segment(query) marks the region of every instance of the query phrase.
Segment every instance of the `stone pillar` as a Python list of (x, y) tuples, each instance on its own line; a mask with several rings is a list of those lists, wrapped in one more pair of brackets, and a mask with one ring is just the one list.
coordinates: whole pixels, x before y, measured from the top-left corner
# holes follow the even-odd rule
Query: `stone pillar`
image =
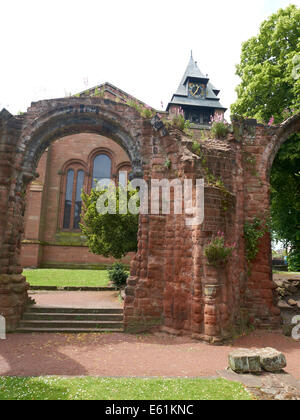
[(24, 276), (21, 275), (23, 269), (19, 264), (19, 258), (21, 243), (21, 236), (24, 230), (23, 221), (24, 210), (25, 188), (26, 181), (34, 178), (25, 174), (21, 174), (21, 169), (20, 162), (21, 156), (17, 154), (16, 144), (21, 131), (21, 121), (14, 117), (4, 110), (0, 114), (0, 151), (1, 155), (0, 164), (0, 315), (5, 316), (7, 331), (12, 331), (16, 328), (27, 303), (27, 293), (28, 285)]
[(227, 308), (227, 300), (226, 285), (227, 281), (226, 266), (215, 267), (207, 263), (204, 265), (203, 290), (204, 312), (204, 330), (203, 339), (211, 343), (215, 343), (223, 341), (226, 337), (226, 328), (229, 318), (228, 314), (229, 308)]

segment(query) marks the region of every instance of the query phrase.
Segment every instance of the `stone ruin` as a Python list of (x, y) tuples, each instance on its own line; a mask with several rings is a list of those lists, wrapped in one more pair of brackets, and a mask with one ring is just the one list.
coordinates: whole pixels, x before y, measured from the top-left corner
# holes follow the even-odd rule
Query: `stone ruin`
[[(152, 179), (205, 179), (205, 210), (204, 223), (199, 226), (186, 226), (185, 215), (141, 215), (138, 236), (138, 251), (131, 265), (131, 275), (128, 281), (124, 306), (125, 330), (129, 332), (145, 331), (155, 327), (171, 333), (186, 334), (215, 344), (230, 337), (238, 326), (246, 322), (258, 327), (278, 327), (280, 323), (280, 311), (277, 306), (275, 290), (276, 286), (272, 280), (270, 236), (266, 233), (260, 242), (259, 252), (249, 271), (246, 259), (244, 232), (244, 223), (256, 217), (264, 219), (269, 211), (270, 184), (269, 177), (273, 161), (280, 147), (292, 134), (300, 131), (300, 114), (292, 117), (280, 126), (270, 127), (258, 124), (255, 120), (234, 120), (232, 131), (225, 140), (199, 139), (201, 153), (193, 153), (193, 140), (183, 132), (173, 127), (166, 128), (158, 116), (152, 119), (144, 118), (132, 107), (103, 98), (66, 98), (33, 103), (24, 115), (14, 116), (4, 109), (0, 113), (0, 313), (6, 318), (8, 331), (15, 331), (28, 301), (28, 285), (19, 262), (21, 243), (24, 227), (25, 195), (28, 184), (37, 177), (36, 170), (39, 159), (50, 144), (61, 137), (80, 132), (98, 133), (114, 140), (124, 148), (130, 157), (134, 177), (141, 177), (148, 182)], [(219, 268), (209, 265), (203, 249), (219, 231), (223, 232), (227, 241), (237, 243), (237, 251), (227, 264)], [(219, 178), (221, 183), (211, 182)]]

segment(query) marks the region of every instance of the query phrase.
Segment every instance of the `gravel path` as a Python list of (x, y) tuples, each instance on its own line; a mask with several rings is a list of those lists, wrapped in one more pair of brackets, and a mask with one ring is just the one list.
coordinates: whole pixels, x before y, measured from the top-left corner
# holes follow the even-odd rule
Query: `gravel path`
[(288, 366), (286, 371), (300, 381), (300, 343), (278, 333), (256, 332), (236, 341), (233, 346), (212, 346), (184, 337), (176, 337), (163, 334), (146, 335), (110, 334), (82, 334), (78, 335), (56, 334), (34, 334), (30, 335), (18, 334), (8, 335), (7, 339), (0, 342), (0, 375), (19, 376), (59, 375), (119, 376), (201, 377), (216, 376), (216, 371), (227, 368), (227, 356), (233, 347), (273, 347), (284, 352), (287, 358)]
[(48, 307), (81, 308), (86, 308), (90, 309), (99, 308), (105, 309), (110, 308), (118, 309), (124, 307), (118, 297), (119, 293), (114, 291), (94, 292), (87, 292), (79, 291), (81, 292), (58, 291), (53, 292), (45, 291), (38, 291), (36, 292), (32, 291), (28, 294), (36, 301), (37, 306)]

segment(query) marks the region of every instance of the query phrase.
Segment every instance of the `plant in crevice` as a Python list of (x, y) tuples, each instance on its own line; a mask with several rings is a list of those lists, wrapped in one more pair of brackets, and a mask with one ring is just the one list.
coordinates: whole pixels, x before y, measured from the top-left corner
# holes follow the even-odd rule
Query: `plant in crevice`
[(187, 135), (190, 137), (193, 137), (193, 132), (189, 129), (191, 128), (190, 121), (185, 119), (185, 117), (184, 110), (180, 107), (178, 110), (177, 114), (173, 115), (171, 120), (167, 119), (163, 121), (166, 127), (169, 128), (173, 127), (178, 129), (182, 131)]
[(149, 119), (153, 117), (156, 113), (156, 111), (149, 106), (148, 105), (144, 105), (133, 100), (129, 100), (125, 103), (129, 106), (133, 108), (144, 118)]
[(218, 232), (217, 236), (212, 238), (211, 242), (207, 245), (204, 249), (205, 254), (210, 265), (217, 267), (221, 266), (226, 263), (231, 256), (233, 252), (236, 247), (236, 244), (229, 245), (231, 244), (226, 243), (224, 233)]
[(248, 264), (255, 260), (259, 251), (259, 242), (262, 237), (269, 231), (268, 224), (263, 222), (262, 220), (256, 217), (251, 221), (247, 221), (244, 226), (244, 232), (246, 251), (246, 257)]
[(229, 124), (225, 119), (223, 114), (218, 114), (214, 116), (211, 116), (210, 122), (211, 128), (211, 133), (214, 138), (219, 139), (224, 139), (227, 135), (229, 132)]
[(170, 159), (166, 159), (165, 164), (164, 165), (166, 169), (170, 170), (172, 166), (172, 163)]

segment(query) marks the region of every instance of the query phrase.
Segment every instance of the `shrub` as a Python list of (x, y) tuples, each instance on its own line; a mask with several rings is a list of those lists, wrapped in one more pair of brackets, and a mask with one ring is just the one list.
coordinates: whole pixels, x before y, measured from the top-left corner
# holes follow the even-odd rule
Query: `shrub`
[(231, 245), (225, 243), (224, 233), (219, 232), (217, 237), (215, 237), (211, 240), (210, 244), (205, 247), (205, 254), (209, 263), (210, 264), (216, 267), (220, 266), (226, 263), (231, 255), (236, 246), (235, 244)]
[(194, 141), (192, 147), (192, 152), (199, 156), (201, 153), (201, 147), (199, 143), (197, 142), (199, 141)]
[(211, 123), (210, 121), (211, 127), (211, 132), (214, 138), (219, 139), (224, 139), (227, 135), (229, 131), (229, 125), (227, 121), (225, 120), (223, 115), (217, 115), (213, 117), (211, 117)]
[(122, 288), (126, 286), (126, 282), (128, 277), (129, 277), (129, 274), (125, 267), (122, 263), (114, 263), (110, 270), (108, 272), (109, 278), (113, 285), (118, 288)]
[(296, 250), (292, 250), (292, 251), (288, 257), (288, 268), (289, 272), (300, 272), (300, 256), (299, 249), (294, 249)]
[(259, 240), (268, 232), (267, 226), (264, 225), (263, 221), (256, 217), (252, 221), (247, 221), (244, 226), (244, 233), (246, 249), (246, 258), (248, 262), (252, 262), (256, 258), (259, 251)]

